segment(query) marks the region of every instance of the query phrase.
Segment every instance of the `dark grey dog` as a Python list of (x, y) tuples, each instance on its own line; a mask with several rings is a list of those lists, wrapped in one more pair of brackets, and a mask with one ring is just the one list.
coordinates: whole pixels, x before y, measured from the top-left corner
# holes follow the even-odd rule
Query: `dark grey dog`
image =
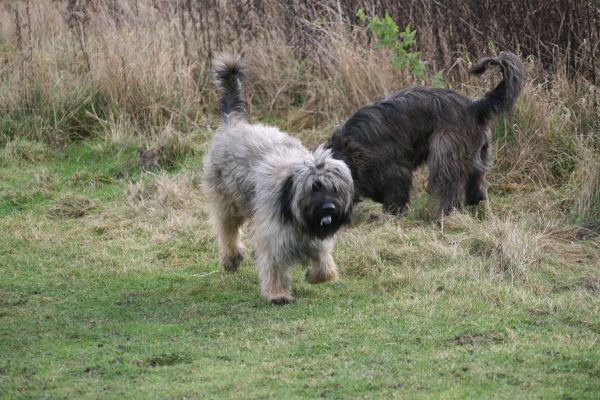
[(464, 196), (466, 205), (475, 205), (486, 199), (486, 186), (483, 178), (488, 166), (491, 137), (491, 125), (499, 114), (509, 114), (513, 109), (525, 75), (523, 64), (515, 55), (502, 53), (498, 58), (484, 58), (472, 68), (471, 72), (477, 75), (481, 74), (491, 65), (499, 66), (503, 74), (503, 80), (482, 98), (474, 101), (464, 95), (452, 90), (437, 88), (413, 86), (397, 92), (388, 97), (358, 109), (342, 126), (336, 129), (327, 145), (333, 152), (334, 157), (344, 161), (350, 167), (357, 197), (366, 197), (383, 204), (384, 210), (393, 213), (402, 213), (409, 200), (413, 170), (428, 161), (429, 166), (429, 186), (436, 201), (435, 220), (440, 218), (455, 208), (460, 208)]
[(245, 77), (243, 59), (237, 54), (221, 54), (213, 60), (213, 80), (221, 92), (221, 121), (204, 162), (204, 175), (203, 188), (210, 205), (212, 221), (219, 238), (222, 267), (229, 272), (237, 270), (245, 254), (240, 229), (246, 221), (252, 240), (253, 254), (260, 277), (262, 294), (270, 303), (283, 304), (292, 302), (290, 269), (295, 263), (310, 265), (305, 278), (311, 285), (337, 279), (337, 268), (331, 255), (337, 230), (351, 221), (353, 186), (350, 170), (343, 162), (332, 157), (331, 151), (322, 146), (310, 153), (299, 141), (274, 127), (249, 123), (245, 111), (245, 104), (242, 94), (242, 83)]

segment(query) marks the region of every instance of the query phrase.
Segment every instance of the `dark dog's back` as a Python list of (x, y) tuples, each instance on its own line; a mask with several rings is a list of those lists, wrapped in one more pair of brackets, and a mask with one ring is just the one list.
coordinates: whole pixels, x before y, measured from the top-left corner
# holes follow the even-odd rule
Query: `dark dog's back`
[(462, 195), (466, 193), (466, 204), (476, 204), (485, 198), (483, 175), (487, 166), (491, 123), (500, 113), (509, 113), (513, 108), (523, 80), (523, 66), (517, 57), (511, 54), (504, 54), (499, 57), (484, 59), (473, 68), (473, 73), (479, 74), (492, 64), (500, 66), (504, 79), (481, 99), (474, 101), (464, 95), (452, 90), (439, 88), (412, 86), (359, 109), (340, 127), (335, 130), (328, 144), (335, 156), (348, 164), (352, 172), (357, 196), (370, 198), (384, 204), (385, 210), (397, 213), (403, 211), (408, 201), (412, 184), (412, 170), (429, 160), (431, 172), (429, 182), (437, 201), (436, 218), (460, 206)]

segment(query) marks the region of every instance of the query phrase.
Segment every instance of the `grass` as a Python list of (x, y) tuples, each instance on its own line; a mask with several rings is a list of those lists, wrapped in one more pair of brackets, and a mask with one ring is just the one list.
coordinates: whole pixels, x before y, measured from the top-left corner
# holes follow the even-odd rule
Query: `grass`
[[(402, 218), (383, 215), (377, 205), (366, 201), (357, 207), (353, 227), (341, 233), (334, 255), (342, 276), (336, 283), (312, 286), (304, 282), (301, 268), (294, 269), (294, 304), (284, 307), (272, 307), (259, 296), (257, 276), (251, 261), (246, 261), (237, 274), (225, 274), (218, 265), (216, 241), (208, 227), (205, 205), (198, 187), (199, 160), (175, 167), (171, 172), (145, 171), (135, 164), (135, 148), (114, 155), (95, 152), (105, 144), (91, 141), (49, 151), (44, 157), (2, 166), (0, 289), (0, 398), (382, 398), (595, 398), (600, 389), (599, 347), (600, 255), (598, 236), (580, 236), (578, 228), (557, 213), (546, 219), (535, 212), (539, 192), (494, 192), (486, 206), (451, 216), (440, 227), (429, 223), (432, 201), (422, 186), (417, 188), (411, 209)], [(125, 166), (128, 174), (116, 179)], [(304, 133), (310, 141), (314, 131)]]
[[(570, 16), (568, 45), (559, 48), (551, 30), (534, 31), (539, 23), (518, 26), (501, 22), (521, 6), (515, 1), (498, 11), (493, 1), (476, 14), (464, 1), (458, 14), (445, 12), (437, 2), (391, 3), (385, 11), (365, 3), (367, 12), (412, 19), (394, 21), (401, 27), (414, 22), (421, 59), (429, 61), (422, 81), (392, 66), (390, 49), (374, 50), (371, 34), (355, 16), (360, 4), (347, 1), (294, 2), (291, 13), (282, 11), (280, 2), (258, 1), (246, 9), (236, 2), (157, 2), (148, 0), (99, 2), (9, 0), (0, 10), (0, 330), (0, 399), (76, 398), (119, 399), (261, 398), (596, 399), (600, 390), (600, 196), (598, 103), (594, 67), (597, 11), (575, 1), (551, 6), (552, 13), (521, 13), (529, 19)], [(223, 273), (218, 263), (218, 250), (200, 189), (202, 158), (215, 127), (217, 94), (209, 79), (210, 56), (218, 50), (242, 49), (249, 63), (246, 97), (251, 120), (280, 126), (312, 149), (326, 140), (333, 128), (358, 107), (411, 84), (428, 84), (434, 73), (444, 67), (447, 85), (475, 98), (496, 86), (500, 74), (491, 71), (478, 79), (467, 74), (471, 62), (504, 49), (521, 54), (528, 74), (513, 117), (499, 121), (493, 133), (493, 162), (487, 174), (490, 198), (484, 204), (449, 216), (439, 226), (431, 223), (433, 201), (426, 188), (426, 170), (417, 173), (410, 207), (401, 218), (383, 214), (379, 205), (366, 201), (355, 206), (353, 227), (340, 233), (333, 255), (341, 272), (339, 281), (313, 287), (304, 281), (301, 267), (293, 271), (294, 304), (273, 308), (261, 298), (254, 264), (247, 260), (236, 274)], [(481, 32), (479, 22), (496, 21)], [(544, 59), (544, 49), (552, 49), (552, 58)]]

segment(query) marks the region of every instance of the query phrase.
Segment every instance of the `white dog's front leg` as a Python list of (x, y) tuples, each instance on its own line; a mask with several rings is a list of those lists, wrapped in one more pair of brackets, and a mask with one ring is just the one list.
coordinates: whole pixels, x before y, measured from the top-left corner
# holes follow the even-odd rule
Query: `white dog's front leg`
[(255, 246), (254, 251), (261, 287), (261, 293), (270, 303), (278, 305), (284, 305), (292, 302), (293, 298), (291, 291), (291, 275), (289, 271), (290, 266), (280, 262), (275, 261), (269, 252), (265, 252), (259, 246)]
[(307, 270), (305, 278), (308, 283), (313, 284), (318, 284), (336, 280), (338, 276), (336, 265), (330, 253), (332, 245), (326, 245), (321, 251), (318, 257), (311, 260), (311, 267)]

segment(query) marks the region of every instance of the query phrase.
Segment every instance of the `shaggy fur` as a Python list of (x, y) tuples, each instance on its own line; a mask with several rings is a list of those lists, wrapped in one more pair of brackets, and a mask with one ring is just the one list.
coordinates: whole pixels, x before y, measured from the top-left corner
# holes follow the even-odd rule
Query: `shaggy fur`
[(313, 285), (337, 279), (337, 270), (331, 254), (334, 243), (334, 235), (341, 226), (351, 223), (353, 188), (350, 171), (344, 163), (331, 157), (331, 151), (322, 146), (312, 153), (305, 149), (300, 142), (274, 127), (248, 123), (242, 91), (242, 84), (245, 78), (243, 61), (239, 55), (224, 54), (213, 59), (213, 81), (221, 91), (221, 115), (222, 119), (205, 161), (203, 188), (210, 204), (213, 224), (219, 239), (222, 267), (227, 271), (236, 271), (244, 258), (244, 248), (240, 238), (240, 228), (246, 220), (252, 238), (253, 256), (259, 272), (262, 295), (273, 304), (285, 304), (292, 301), (290, 267), (297, 263), (307, 266), (306, 280)]
[(435, 220), (456, 208), (460, 208), (463, 197), (466, 205), (475, 205), (486, 199), (486, 187), (484, 177), (490, 157), (491, 125), (499, 114), (509, 114), (513, 108), (524, 78), (524, 69), (520, 60), (512, 54), (502, 54), (497, 58), (484, 58), (470, 71), (478, 76), (492, 65), (499, 66), (503, 74), (503, 80), (480, 100), (474, 101), (464, 95), (452, 90), (437, 88), (412, 86), (359, 109), (340, 127), (336, 129), (327, 145), (333, 152), (334, 157), (344, 161), (351, 169), (357, 197), (367, 197), (383, 204), (384, 210), (393, 213), (402, 213), (409, 200), (413, 170), (425, 162), (429, 163), (429, 186), (436, 201)]

